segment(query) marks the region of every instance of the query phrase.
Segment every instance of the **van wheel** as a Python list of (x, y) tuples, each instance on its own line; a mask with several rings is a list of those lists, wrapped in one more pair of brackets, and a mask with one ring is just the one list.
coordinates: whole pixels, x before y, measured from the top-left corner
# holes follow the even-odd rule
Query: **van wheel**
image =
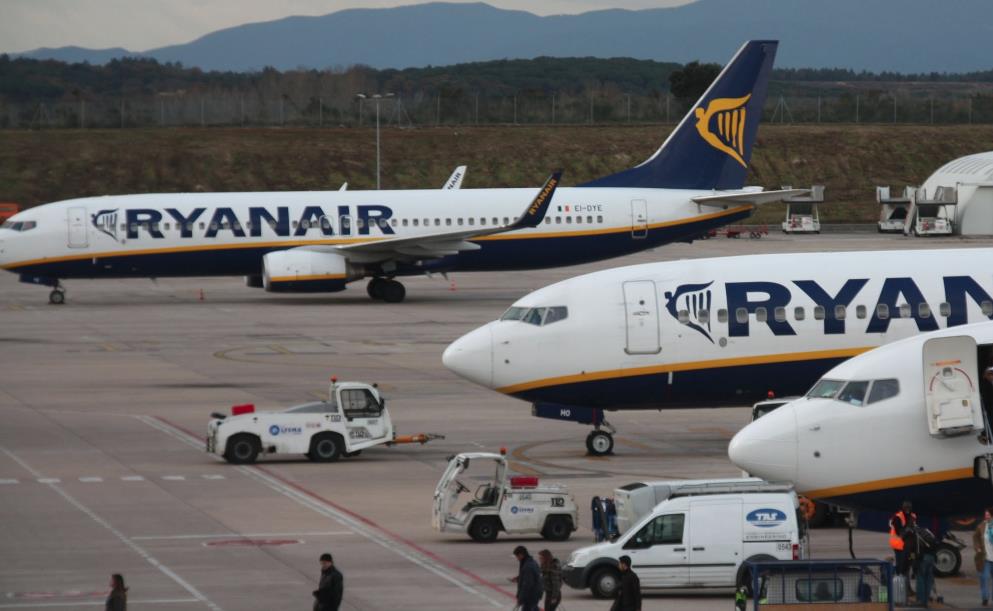
[(566, 516), (549, 516), (546, 520), (541, 534), (543, 538), (553, 541), (563, 541), (569, 538), (573, 530), (572, 519)]
[(961, 555), (958, 549), (947, 543), (942, 542), (937, 545), (935, 557), (936, 557), (934, 568), (935, 575), (939, 577), (947, 577), (952, 576), (958, 573), (961, 565)]
[(311, 460), (318, 462), (333, 462), (339, 460), (344, 448), (344, 442), (340, 435), (333, 433), (325, 433), (312, 437), (310, 451), (308, 455)]
[(605, 567), (595, 571), (591, 577), (590, 582), (590, 590), (593, 596), (597, 598), (606, 599), (615, 598), (620, 581), (619, 571), (612, 567)]
[(477, 517), (472, 522), (469, 528), (468, 532), (470, 536), (474, 541), (488, 543), (492, 542), (496, 540), (500, 529), (500, 524), (498, 519), (494, 517)]
[[(738, 570), (738, 574), (736, 580), (736, 589), (745, 588), (746, 595), (749, 599), (753, 596), (752, 583), (752, 576), (750, 571), (743, 561)], [(746, 561), (776, 561), (778, 558), (765, 554), (749, 557)]]
[(234, 436), (228, 440), (225, 448), (224, 457), (229, 463), (236, 464), (250, 464), (255, 462), (261, 450), (261, 444), (258, 438), (253, 435), (247, 434), (240, 434)]

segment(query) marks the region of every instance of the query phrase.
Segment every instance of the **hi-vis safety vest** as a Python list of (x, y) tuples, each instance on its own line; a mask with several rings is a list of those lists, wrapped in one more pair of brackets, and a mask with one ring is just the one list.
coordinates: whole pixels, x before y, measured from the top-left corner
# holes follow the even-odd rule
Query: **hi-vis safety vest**
[[(896, 551), (902, 551), (904, 548), (904, 542), (901, 535), (892, 524), (893, 520), (899, 519), (901, 523), (901, 531), (907, 526), (906, 519), (902, 511), (899, 511), (894, 515), (889, 533), (889, 544), (891, 548)], [(910, 513), (911, 517), (916, 521), (916, 513)]]

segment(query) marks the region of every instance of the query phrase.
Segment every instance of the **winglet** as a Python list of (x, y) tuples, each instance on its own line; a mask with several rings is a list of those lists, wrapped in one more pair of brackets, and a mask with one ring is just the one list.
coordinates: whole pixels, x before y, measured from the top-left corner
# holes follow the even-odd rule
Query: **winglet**
[(523, 214), (510, 226), (515, 229), (536, 227), (543, 221), (555, 191), (561, 180), (562, 171), (560, 170), (553, 173), (546, 181), (535, 198), (531, 202)]

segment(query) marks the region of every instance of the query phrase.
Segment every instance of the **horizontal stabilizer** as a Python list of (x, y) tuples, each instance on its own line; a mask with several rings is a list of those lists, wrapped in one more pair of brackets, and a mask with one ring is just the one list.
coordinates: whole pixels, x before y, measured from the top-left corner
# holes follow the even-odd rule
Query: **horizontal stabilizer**
[(810, 194), (810, 189), (783, 189), (785, 190), (758, 191), (722, 194), (703, 196), (692, 198), (695, 203), (706, 205), (716, 205), (728, 203), (759, 205), (782, 201), (788, 198)]

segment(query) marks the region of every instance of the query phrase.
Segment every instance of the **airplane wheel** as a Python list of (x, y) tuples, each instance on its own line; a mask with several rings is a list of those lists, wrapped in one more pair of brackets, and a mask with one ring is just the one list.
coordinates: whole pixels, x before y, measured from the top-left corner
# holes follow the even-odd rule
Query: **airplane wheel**
[(49, 296), (49, 300), (51, 304), (58, 305), (64, 304), (65, 300), (65, 295), (64, 291), (59, 289), (55, 289), (50, 292)]
[(589, 454), (595, 456), (603, 456), (611, 453), (614, 446), (614, 441), (611, 434), (601, 430), (591, 431), (586, 439), (586, 446)]
[(380, 292), (383, 300), (389, 303), (398, 303), (403, 301), (405, 297), (405, 288), (403, 284), (394, 280), (384, 280)]
[(373, 277), (367, 285), (367, 293), (369, 297), (375, 300), (379, 300), (383, 299), (382, 288), (385, 281), (381, 278)]
[(959, 550), (953, 546), (941, 541), (937, 546), (934, 568), (935, 575), (939, 577), (948, 577), (957, 574), (960, 568), (962, 559)]

